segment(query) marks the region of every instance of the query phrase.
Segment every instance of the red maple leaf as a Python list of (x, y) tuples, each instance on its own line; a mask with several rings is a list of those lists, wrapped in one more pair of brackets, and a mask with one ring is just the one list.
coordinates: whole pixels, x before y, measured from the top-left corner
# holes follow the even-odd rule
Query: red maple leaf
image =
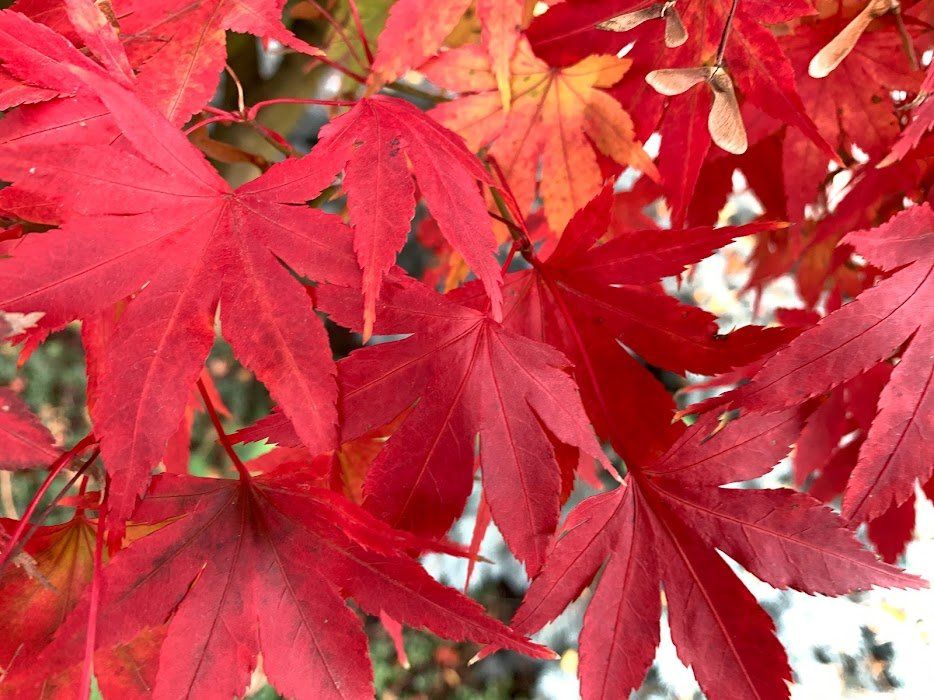
[(459, 138), (409, 103), (396, 99), (378, 96), (362, 100), (347, 113), (335, 119), (321, 131), (320, 141), (312, 153), (318, 168), (333, 175), (345, 169), (344, 187), (347, 191), (349, 216), (355, 232), (354, 249), (363, 272), (364, 310), (364, 338), (370, 337), (382, 277), (389, 270), (406, 239), (415, 210), (415, 191), (413, 175), (433, 217), (445, 237), (484, 283), (492, 301), (495, 317), (501, 313), (501, 275), (493, 254), (497, 247), (484, 200), (476, 183), (491, 183), (488, 174)]
[[(388, 422), (415, 404), (370, 468), (364, 487), (366, 507), (391, 524), (424, 533), (443, 534), (462, 511), (473, 484), (475, 440), (478, 435), (485, 498), (511, 550), (533, 573), (541, 565), (548, 538), (558, 524), (562, 476), (551, 440), (574, 447), (606, 463), (585, 414), (566, 359), (555, 349), (512, 333), (491, 319), (488, 312), (465, 307), (408, 279), (399, 278), (386, 283), (378, 306), (376, 333), (413, 333), (408, 339), (360, 349), (339, 363), (344, 440), (352, 439)], [(353, 328), (359, 317), (359, 299), (349, 290), (327, 287), (319, 290), (320, 305), (339, 323)]]
[[(420, 0), (398, 0), (391, 5), (371, 69), (370, 84), (376, 86), (395, 80), (411, 69), (418, 68), (441, 49), (443, 43), (473, 3), (469, 0), (437, 0), (427, 4)], [(509, 81), (510, 61), (517, 44), (527, 5), (526, 0), (477, 0), (475, 7), (476, 19), (480, 22), (482, 44), (493, 64), (499, 87), (503, 94), (504, 104), (508, 105), (510, 88)]]
[(59, 454), (54, 445), (55, 440), (49, 431), (32, 412), (20, 396), (8, 388), (0, 388), (0, 469), (23, 469), (50, 464)]
[(859, 460), (846, 487), (842, 513), (856, 522), (875, 518), (910, 498), (916, 480), (928, 481), (934, 474), (934, 393), (931, 389), (934, 350), (931, 331), (934, 285), (932, 278), (934, 227), (934, 213), (928, 203), (907, 209), (876, 229), (850, 233), (842, 239), (873, 265), (890, 273), (888, 277), (821, 321), (770, 357), (749, 382), (728, 396), (734, 405), (757, 411), (774, 411), (801, 403), (829, 391), (894, 355), (900, 358), (880, 397), (878, 412), (860, 449)]
[(923, 582), (881, 562), (860, 546), (840, 517), (810, 497), (784, 489), (756, 490), (717, 488), (721, 484), (751, 479), (768, 471), (783, 456), (797, 433), (799, 420), (794, 410), (762, 416), (743, 417), (711, 435), (717, 421), (711, 416), (694, 425), (655, 463), (634, 471), (621, 488), (587, 499), (572, 511), (554, 541), (544, 568), (534, 580), (512, 622), (515, 629), (526, 633), (542, 628), (582, 593), (603, 566), (602, 576), (586, 612), (580, 640), (582, 693), (585, 698), (616, 698), (638, 688), (652, 661), (659, 638), (660, 583), (664, 588), (672, 637), (680, 659), (692, 668), (703, 691), (713, 697), (788, 698), (789, 666), (771, 620), (715, 550), (720, 549), (754, 575), (776, 587), (833, 595), (878, 585), (911, 588), (923, 586)]
[[(555, 7), (531, 24), (528, 33), (534, 51), (561, 66), (583, 52), (584, 56), (597, 50), (617, 52), (635, 39), (635, 47), (627, 56), (636, 68), (613, 91), (623, 104), (638, 104), (645, 117), (640, 125), (639, 135), (647, 136), (662, 117), (664, 96), (645, 89), (646, 72), (661, 69), (687, 69), (715, 65), (724, 32), (723, 66), (744, 100), (770, 116), (797, 128), (832, 160), (833, 153), (806, 111), (795, 86), (794, 71), (773, 33), (762, 24), (775, 24), (813, 13), (810, 3), (803, 0), (780, 3), (756, 1), (739, 3), (731, 13), (731, 3), (696, 0), (676, 5), (688, 35), (688, 41), (676, 48), (667, 48), (662, 38), (664, 22), (649, 22), (633, 32), (614, 33), (597, 29), (595, 25), (631, 10), (638, 4), (629, 0), (600, 3), (589, 0), (571, 0)], [(672, 210), (672, 225), (682, 227), (687, 207), (711, 145), (707, 124), (712, 104), (712, 92), (704, 86), (696, 86), (680, 96), (671, 97), (661, 123), (662, 144), (658, 165)]]
[[(779, 344), (782, 332), (750, 327), (733, 334), (720, 335), (714, 315), (681, 303), (666, 294), (659, 283), (662, 278), (681, 274), (687, 265), (694, 264), (735, 238), (776, 228), (772, 223), (720, 228), (705, 227), (685, 230), (619, 230), (610, 240), (600, 242), (610, 225), (614, 196), (608, 188), (573, 217), (553, 251), (543, 260), (534, 259), (531, 268), (506, 276), (504, 325), (513, 331), (558, 348), (572, 361), (587, 411), (600, 436), (610, 440), (624, 460), (643, 463), (658, 456), (681, 431), (671, 420), (675, 407), (671, 395), (640, 361), (681, 374), (688, 371), (712, 375), (746, 363)], [(469, 285), (455, 293), (482, 305), (482, 299)]]
[[(475, 441), (478, 435), (484, 495), (510, 549), (531, 573), (540, 568), (549, 537), (558, 524), (560, 500), (568, 494), (562, 483), (566, 478), (557, 453), (560, 445), (568, 445), (608, 464), (593, 435), (565, 359), (557, 350), (510, 332), (491, 319), (488, 309), (471, 309), (404, 277), (387, 278), (378, 307), (376, 333), (413, 333), (409, 339), (362, 348), (338, 363), (344, 441), (354, 440), (411, 409), (367, 471), (364, 506), (392, 525), (421, 533), (442, 535), (462, 512), (473, 485)], [(358, 323), (360, 300), (351, 290), (327, 287), (319, 289), (320, 304), (337, 322), (352, 328)], [(295, 444), (294, 432), (278, 412), (238, 436), (244, 440), (268, 439), (286, 445)]]
[[(62, 524), (39, 527), (24, 547), (25, 565), (7, 568), (0, 577), (0, 661), (6, 671), (17, 668), (40, 652), (54, 636), (64, 620), (81, 598), (91, 580), (97, 521), (86, 516), (79, 508), (73, 517)], [(158, 626), (144, 631), (124, 643), (109, 649), (99, 649), (94, 656), (95, 677), (100, 688), (107, 696), (141, 700), (151, 696), (149, 692), (157, 671), (158, 651), (165, 634), (164, 627)], [(41, 697), (68, 697), (80, 681), (82, 669), (80, 659), (71, 664), (43, 673)], [(17, 521), (3, 519), (0, 523), (0, 532), (16, 529)], [(130, 527), (130, 537), (136, 539), (151, 527)], [(4, 697), (11, 690), (4, 685)]]
[(573, 214), (600, 191), (607, 177), (605, 163), (616, 163), (609, 170), (616, 171), (629, 164), (657, 180), (658, 174), (653, 163), (634, 136), (633, 123), (627, 111), (605, 91), (624, 76), (631, 62), (612, 55), (591, 56), (572, 66), (556, 69), (532, 55), (527, 42), (521, 40), (511, 60), (510, 102), (505, 103), (493, 62), (479, 46), (467, 46), (445, 52), (422, 69), (434, 83), (463, 93), (458, 99), (437, 105), (429, 114), (464, 137), (470, 149), (476, 151), (486, 147), (500, 164), (524, 213), (528, 213), (539, 193), (546, 218), (554, 231), (564, 227)]
[[(168, 0), (160, 3), (147, 0), (113, 0), (108, 18), (89, 0), (20, 0), (12, 8), (85, 47), (109, 69), (118, 66), (123, 77), (136, 80), (145, 87), (145, 101), (163, 113), (173, 124), (182, 125), (214, 95), (226, 60), (226, 29), (275, 40), (289, 48), (314, 56), (324, 54), (287, 30), (281, 22), (284, 0)], [(44, 85), (36, 70), (19, 76), (32, 85), (28, 93), (21, 84), (3, 92), (3, 105), (30, 103), (14, 113), (4, 132), (4, 141), (50, 142), (111, 139), (120, 132), (93, 91)], [(21, 41), (45, 27), (27, 28), (10, 24), (10, 17), (4, 20)]]
[[(106, 105), (136, 152), (117, 146), (74, 145), (5, 147), (0, 157), (4, 177), (17, 183), (3, 193), (8, 199), (39, 197), (61, 226), (53, 232), (26, 236), (0, 265), (0, 308), (45, 312), (40, 326), (48, 330), (107, 308), (139, 291), (121, 318), (109, 346), (92, 415), (113, 484), (112, 507), (117, 520), (130, 516), (136, 496), (144, 491), (150, 471), (162, 457), (168, 438), (179, 424), (187, 395), (214, 340), (214, 316), (219, 304), (224, 332), (241, 361), (267, 385), (279, 403), (294, 418), (297, 432), (314, 452), (336, 445), (336, 387), (326, 335), (303, 288), (280, 262), (311, 278), (353, 283), (358, 275), (343, 225), (334, 217), (300, 205), (330, 183), (331, 174), (316, 169), (314, 159), (291, 160), (270, 169), (264, 176), (234, 191), (183, 136), (162, 117), (100, 71), (73, 64), (66, 64)], [(4, 51), (20, 60), (48, 60), (23, 42), (4, 42)]]
[[(833, 72), (821, 79), (811, 78), (807, 72), (807, 65), (817, 51), (842, 29), (847, 20), (837, 16), (818, 22), (801, 24), (794, 33), (781, 39), (780, 43), (795, 68), (797, 87), (808, 113), (837, 152), (850, 160), (853, 146), (858, 146), (875, 163), (888, 153), (900, 131), (896, 105), (891, 96), (893, 91), (917, 92), (922, 74), (911, 70), (898, 32), (893, 23), (883, 30), (868, 32), (861, 37), (852, 51)], [(784, 140), (784, 177), (789, 213), (796, 220), (804, 215), (804, 206), (816, 201), (827, 176), (828, 156), (799, 132), (788, 131)]]
[[(511, 632), (505, 625), (486, 616), (478, 604), (433, 580), (405, 551), (422, 545), (401, 532), (395, 532), (337, 494), (314, 486), (314, 476), (292, 468), (260, 477), (233, 481), (160, 474), (136, 512), (136, 522), (156, 525), (156, 530), (115, 555), (104, 569), (99, 614), (97, 649), (110, 649), (135, 638), (142, 630), (168, 622), (152, 693), (156, 696), (235, 696), (246, 689), (258, 653), (262, 652), (266, 676), (280, 692), (296, 698), (364, 697), (373, 694), (366, 638), (360, 621), (343, 599), (351, 596), (364, 611), (377, 616), (382, 610), (398, 621), (454, 639), (497, 644), (538, 657), (549, 657), (551, 652)], [(69, 667), (82, 657), (90, 597), (84, 596), (43, 651), (19, 660), (3, 683), (30, 694), (45, 680), (46, 669)]]

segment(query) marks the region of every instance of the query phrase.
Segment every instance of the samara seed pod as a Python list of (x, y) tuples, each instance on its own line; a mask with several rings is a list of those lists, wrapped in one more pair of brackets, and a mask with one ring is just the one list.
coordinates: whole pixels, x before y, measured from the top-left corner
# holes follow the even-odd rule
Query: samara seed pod
[(622, 14), (597, 24), (596, 28), (607, 31), (618, 32), (625, 32), (633, 29), (650, 20), (665, 18), (665, 43), (670, 49), (682, 45), (687, 39), (687, 32), (675, 7), (675, 2), (671, 0), (667, 2), (659, 2), (653, 3), (641, 9)]
[(747, 150), (748, 142), (733, 84), (729, 75), (723, 67), (709, 66), (692, 68), (658, 69), (647, 74), (646, 81), (659, 93), (668, 96), (680, 95), (692, 87), (703, 82), (712, 90), (713, 104), (708, 119), (708, 129), (714, 143), (725, 151), (735, 154), (742, 154)]
[(811, 77), (819, 79), (825, 77), (835, 69), (852, 50), (863, 33), (873, 20), (891, 11), (897, 11), (899, 7), (899, 0), (870, 0), (861, 12), (856, 16), (829, 42), (814, 56), (809, 64), (808, 73)]

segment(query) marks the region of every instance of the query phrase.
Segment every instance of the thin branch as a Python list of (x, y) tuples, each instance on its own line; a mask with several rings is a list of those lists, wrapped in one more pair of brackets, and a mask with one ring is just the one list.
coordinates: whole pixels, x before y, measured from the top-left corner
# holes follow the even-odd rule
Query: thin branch
[(519, 241), (513, 240), (503, 264), (501, 267), (501, 274), (504, 275), (508, 272), (516, 253), (520, 248), (521, 245)]
[(275, 98), (262, 101), (251, 106), (243, 115), (250, 120), (255, 119), (259, 111), (267, 106), (281, 104), (307, 104), (334, 107), (354, 107), (358, 102), (351, 100), (336, 100), (309, 98), (296, 98), (287, 97), (283, 98)]
[(225, 63), (225, 70), (235, 85), (237, 96), (238, 112), (243, 113), (245, 109), (245, 103), (244, 90), (241, 82), (236, 74), (230, 66)]
[(399, 81), (393, 81), (384, 87), (396, 92), (432, 102), (436, 104), (450, 101), (452, 99), (443, 95), (429, 92), (405, 82)]
[(222, 122), (229, 123), (235, 123), (239, 120), (232, 116), (225, 115), (223, 116), (218, 115), (201, 120), (185, 130), (184, 133), (187, 136), (204, 127), (208, 126), (209, 124)]
[(197, 382), (197, 386), (210, 419), (218, 436), (219, 441), (235, 466), (242, 479), (247, 480), (251, 478), (248, 470), (240, 458), (235, 452), (227, 434), (224, 430), (219, 417), (218, 413), (202, 380), (199, 378)]
[(721, 68), (728, 38), (739, 1), (740, 0), (732, 0), (731, 8), (727, 17), (723, 31), (720, 40), (716, 56), (716, 66)]
[(904, 50), (908, 58), (912, 70), (917, 71), (920, 67), (913, 42), (905, 24), (900, 8), (897, 4), (893, 9), (895, 20), (901, 39)]
[(324, 56), (315, 56), (314, 59), (332, 68), (363, 85), (367, 83), (367, 78)]
[(351, 13), (355, 26), (370, 65), (374, 60), (374, 56), (371, 50), (362, 22), (356, 0), (348, 0)]
[[(79, 495), (83, 495), (87, 482), (87, 478), (86, 471), (99, 455), (99, 449), (95, 449), (91, 456), (78, 468), (68, 482), (63, 486), (46, 507), (38, 516), (20, 543), (19, 550), (30, 540), (41, 525), (58, 505), (62, 498), (74, 485), (84, 475)], [(13, 557), (20, 552), (13, 552)], [(84, 511), (80, 507), (78, 511)]]
[[(353, 58), (361, 66), (366, 66), (368, 65), (354, 48), (342, 25), (332, 16), (328, 10), (315, 0), (308, 0), (318, 11), (332, 27), (344, 42)], [(372, 62), (372, 57), (369, 61)]]
[(487, 211), (488, 215), (495, 220), (503, 224), (509, 228), (512, 234), (521, 236), (523, 232), (521, 228), (514, 223), (511, 218), (507, 218), (496, 213), (495, 212)]
[[(498, 180), (499, 184), (490, 189), (491, 194), (497, 207), (502, 215), (513, 239), (517, 244), (520, 251), (525, 259), (531, 263), (534, 258), (534, 249), (531, 242), (531, 237), (515, 197), (507, 181), (503, 172), (495, 158), (487, 154), (486, 160)], [(505, 201), (502, 195), (507, 196)]]
[(298, 155), (297, 151), (278, 133), (254, 121), (251, 120), (243, 122), (257, 133), (271, 146), (287, 157), (293, 157)]
[(92, 575), (89, 598), (89, 607), (81, 681), (79, 686), (81, 695), (84, 700), (88, 700), (91, 689), (91, 677), (93, 670), (93, 664), (101, 591), (102, 566), (106, 517), (108, 506), (108, 494), (109, 486), (105, 481), (101, 505), (98, 511), (98, 518), (95, 536), (95, 544)]
[(74, 458), (78, 454), (96, 441), (93, 434), (88, 434), (72, 448), (61, 455), (50, 465), (48, 475), (32, 498), (11, 537), (5, 550), (0, 558), (0, 570), (8, 562), (16, 549), (26, 529), (42, 498), (51, 486), (54, 480)]

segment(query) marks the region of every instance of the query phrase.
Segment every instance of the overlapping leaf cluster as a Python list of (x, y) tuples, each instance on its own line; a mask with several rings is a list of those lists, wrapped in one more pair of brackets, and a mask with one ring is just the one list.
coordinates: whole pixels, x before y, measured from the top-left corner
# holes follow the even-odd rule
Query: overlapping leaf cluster
[[(0, 697), (86, 697), (93, 674), (105, 697), (231, 697), (244, 692), (258, 663), (275, 689), (291, 698), (370, 697), (374, 689), (360, 613), (482, 645), (481, 657), (503, 648), (546, 659), (551, 653), (528, 639), (594, 584), (580, 639), (583, 697), (622, 698), (642, 683), (659, 640), (663, 603), (677, 652), (711, 698), (787, 698), (791, 670), (771, 621), (719, 552), (770, 585), (832, 596), (879, 586), (914, 588), (927, 584), (893, 566), (910, 538), (917, 486), (934, 495), (934, 343), (931, 78), (918, 63), (932, 39), (926, 3), (566, 0), (547, 9), (523, 0), (293, 3), (276, 0), (18, 0), (0, 19), (0, 218), (0, 331), (27, 356), (51, 334), (79, 321), (86, 355), (91, 433), (69, 449), (62, 448), (14, 390), (0, 388), (0, 469), (48, 468), (48, 477), (20, 518), (5, 519), (0, 534)], [(806, 307), (779, 311), (775, 323), (721, 333), (716, 316), (671, 295), (662, 284), (736, 238), (754, 238), (750, 290), (791, 273)], [(250, 34), (307, 66), (339, 71), (339, 99), (287, 95), (226, 110), (210, 103), (225, 71), (227, 31)], [(416, 557), (429, 550), (471, 558), (491, 520), (532, 581), (510, 626), (424, 572)], [(275, 411), (231, 438), (205, 361), (218, 336), (270, 393)], [(274, 102), (317, 104), (330, 112), (306, 156), (258, 117)], [(187, 474), (193, 412), (205, 410), (237, 474), (217, 479)], [(736, 388), (696, 405), (693, 425), (680, 421), (670, 382), (690, 372)], [(762, 206), (762, 218), (741, 226), (720, 226), (739, 171)], [(284, 155), (280, 163), (213, 137), (212, 123), (247, 125)], [(792, 450), (798, 490), (724, 488), (765, 475)], [(395, 263), (420, 208), (415, 239), (435, 257), (418, 279)], [(476, 488), (481, 500), (471, 549), (444, 539)], [(322, 317), (361, 334), (363, 346), (336, 361)], [(75, 508), (69, 521), (45, 526), (45, 496), (62, 473), (74, 476), (53, 502)], [(578, 478), (603, 491), (560, 516)], [(249, 162), (255, 176), (234, 188), (217, 166)], [(235, 441), (268, 441), (272, 451), (244, 463)], [(674, 228), (662, 231), (642, 212), (650, 205), (669, 214)], [(319, 48), (300, 37), (304, 23), (328, 28)], [(886, 564), (856, 539), (862, 522)], [(644, 147), (655, 132), (662, 138), (657, 160)], [(822, 504), (842, 495), (842, 514)], [(426, 112), (401, 96), (434, 103)]]

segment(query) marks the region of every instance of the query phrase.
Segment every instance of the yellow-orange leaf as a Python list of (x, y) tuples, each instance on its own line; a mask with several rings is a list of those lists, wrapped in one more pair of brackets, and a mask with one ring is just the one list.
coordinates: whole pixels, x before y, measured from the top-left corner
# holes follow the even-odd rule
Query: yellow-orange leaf
[(430, 114), (463, 137), (473, 151), (487, 146), (502, 167), (522, 207), (528, 212), (535, 198), (536, 187), (543, 200), (546, 217), (551, 230), (562, 230), (575, 211), (579, 210), (598, 193), (603, 183), (595, 147), (621, 165), (633, 165), (654, 179), (659, 176), (653, 163), (635, 138), (632, 120), (619, 103), (603, 90), (621, 80), (631, 62), (611, 55), (590, 56), (570, 67), (554, 69), (535, 57), (524, 40), (519, 45), (510, 65), (510, 111), (504, 110), (493, 69), (484, 51), (475, 46), (448, 51), (427, 64), (423, 70), (432, 81), (444, 87), (468, 91), (457, 100), (439, 105)]

